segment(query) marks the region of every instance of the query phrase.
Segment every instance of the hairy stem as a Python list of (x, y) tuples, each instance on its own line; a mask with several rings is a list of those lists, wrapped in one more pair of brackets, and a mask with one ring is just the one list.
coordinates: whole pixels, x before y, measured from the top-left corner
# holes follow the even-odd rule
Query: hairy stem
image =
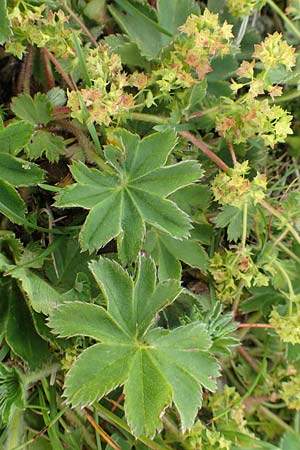
[(156, 115), (141, 113), (129, 113), (129, 118), (135, 120), (153, 123), (164, 125), (165, 125), (169, 124), (169, 120), (168, 118), (162, 117)]
[(95, 38), (94, 37), (82, 21), (77, 16), (73, 11), (67, 4), (64, 0), (62, 3), (63, 8), (71, 15), (74, 20), (89, 38), (95, 47), (98, 47), (98, 44)]
[(216, 155), (212, 152), (204, 142), (197, 138), (191, 133), (188, 131), (181, 131), (180, 134), (195, 145), (204, 153), (214, 162), (215, 162), (220, 169), (226, 172), (229, 170), (229, 166)]
[(24, 379), (25, 384), (28, 386), (41, 380), (52, 374), (53, 372), (57, 372), (60, 368), (60, 364), (56, 363), (53, 363), (37, 371), (23, 377)]
[(76, 86), (73, 81), (71, 77), (65, 71), (59, 63), (53, 54), (45, 47), (44, 46), (44, 51), (47, 56), (49, 59), (54, 65), (59, 74), (60, 74), (65, 81), (68, 86), (71, 90), (76, 90)]

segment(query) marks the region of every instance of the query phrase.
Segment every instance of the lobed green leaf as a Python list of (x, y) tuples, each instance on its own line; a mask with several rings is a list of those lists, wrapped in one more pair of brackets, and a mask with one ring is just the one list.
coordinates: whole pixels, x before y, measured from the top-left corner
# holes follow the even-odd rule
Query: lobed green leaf
[(0, 179), (4, 180), (14, 186), (33, 186), (43, 182), (45, 177), (45, 171), (35, 164), (13, 156), (9, 154), (4, 153), (0, 153)]

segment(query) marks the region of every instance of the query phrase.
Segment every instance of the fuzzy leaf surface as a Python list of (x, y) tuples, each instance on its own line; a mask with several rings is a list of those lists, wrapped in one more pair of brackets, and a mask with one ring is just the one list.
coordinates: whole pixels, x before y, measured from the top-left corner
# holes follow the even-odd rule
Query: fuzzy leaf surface
[(141, 349), (135, 353), (130, 369), (127, 381), (125, 385), (126, 406), (125, 409), (127, 420), (131, 429), (136, 436), (143, 434), (153, 437), (156, 429), (161, 428), (160, 415), (166, 405), (170, 404), (172, 397), (172, 392), (171, 387), (161, 371), (159, 366), (155, 360), (154, 361), (147, 349)]
[(180, 277), (181, 273), (181, 266), (179, 260), (191, 266), (203, 270), (207, 270), (208, 256), (201, 244), (195, 239), (189, 239), (181, 240), (175, 239), (165, 233), (153, 229), (147, 233), (145, 245), (146, 250), (150, 252), (159, 268), (159, 276), (160, 280)]
[(218, 373), (218, 367), (216, 361), (207, 352), (211, 346), (211, 342), (205, 326), (201, 323), (193, 323), (176, 329), (166, 333), (161, 330), (157, 329), (150, 333), (147, 340), (151, 347), (151, 354), (160, 366), (162, 372), (172, 387), (173, 393), (173, 400), (180, 414), (183, 429), (190, 428), (194, 421), (198, 409), (202, 402), (202, 385), (210, 390), (214, 390), (216, 386), (210, 375)]
[(46, 94), (37, 93), (33, 98), (27, 94), (21, 94), (13, 98), (11, 108), (15, 115), (20, 118), (35, 125), (40, 124), (46, 125), (51, 119), (51, 114), (53, 109), (52, 105)]
[(41, 312), (45, 314), (49, 314), (50, 310), (64, 301), (64, 297), (45, 280), (31, 270), (26, 268), (19, 268), (17, 267), (9, 273), (11, 276), (21, 282), (22, 287), (24, 291), (28, 297), (30, 304), (36, 312)]
[(10, 220), (14, 223), (23, 224), (25, 217), (26, 207), (24, 202), (20, 196), (14, 188), (6, 181), (0, 179), (0, 213), (6, 216)]
[(68, 402), (74, 405), (87, 405), (99, 399), (120, 385), (124, 385), (125, 393), (125, 413), (130, 427), (135, 437), (144, 434), (153, 437), (157, 429), (161, 428), (161, 416), (165, 408), (173, 401), (179, 411), (184, 429), (192, 426), (198, 408), (201, 404), (202, 385), (213, 391), (215, 387), (214, 377), (218, 375), (218, 364), (209, 352), (212, 343), (205, 324), (198, 322), (183, 326), (171, 331), (155, 328), (155, 321), (159, 312), (174, 301), (181, 289), (178, 280), (169, 280), (157, 283), (154, 261), (148, 257), (140, 256), (137, 273), (134, 279), (117, 263), (106, 258), (102, 258), (90, 264), (90, 268), (105, 297), (107, 308), (83, 302), (73, 302), (61, 305), (50, 313), (49, 325), (59, 336), (79, 336), (86, 335), (100, 342), (83, 351), (69, 372), (66, 381), (65, 392)]
[(57, 162), (65, 150), (65, 146), (63, 138), (59, 136), (52, 135), (50, 132), (42, 130), (38, 130), (33, 137), (31, 143), (27, 145), (26, 151), (30, 159), (36, 159), (40, 158), (44, 153), (46, 157), (50, 162)]
[[(66, 379), (65, 388), (65, 394), (70, 402), (75, 405), (89, 404), (102, 397), (118, 386), (123, 385), (128, 376), (129, 364), (135, 352), (132, 344), (126, 345), (121, 345), (120, 342), (112, 343), (103, 343), (96, 344), (82, 352), (76, 363), (69, 372)], [(101, 321), (98, 326), (102, 326)], [(83, 384), (82, 380), (85, 380)]]
[(10, 24), (8, 15), (7, 10), (7, 2), (6, 0), (2, 0), (0, 3), (0, 45), (1, 45), (8, 39), (11, 32), (10, 29)]
[(114, 174), (107, 174), (93, 168), (89, 168), (81, 163), (74, 163), (71, 168), (72, 174), (77, 183), (68, 187), (56, 197), (56, 207), (81, 207), (90, 210), (80, 234), (80, 241), (83, 249), (91, 251), (96, 250), (105, 245), (113, 238), (117, 238), (119, 255), (123, 263), (129, 263), (135, 259), (141, 247), (145, 232), (146, 223), (169, 234), (178, 239), (184, 239), (188, 237), (192, 227), (190, 218), (172, 201), (166, 197), (179, 189), (196, 181), (203, 175), (200, 165), (194, 161), (186, 161), (166, 167), (166, 161), (176, 142), (175, 133), (171, 130), (155, 133), (141, 140), (138, 136), (122, 129), (117, 135), (121, 147), (106, 146), (105, 155), (109, 163), (114, 169)]
[(44, 182), (45, 172), (35, 164), (28, 162), (24, 160), (5, 153), (0, 153), (0, 179), (6, 180), (6, 181), (14, 186), (32, 186)]
[(34, 132), (34, 126), (30, 123), (23, 121), (18, 121), (8, 125), (0, 131), (0, 153), (7, 153), (15, 155), (21, 150), (25, 147), (25, 146), (30, 140)]
[(184, 24), (189, 15), (194, 14), (199, 14), (199, 8), (194, 0), (173, 0), (171, 11), (169, 0), (158, 0), (157, 4), (158, 16), (158, 20), (161, 26), (171, 33), (176, 35), (178, 32), (178, 27)]
[(6, 309), (3, 324), (3, 330), (6, 342), (13, 351), (16, 354), (26, 362), (31, 369), (35, 369), (45, 364), (50, 355), (49, 355), (47, 343), (40, 337), (36, 330), (30, 310), (24, 298), (14, 282), (6, 285), (2, 303), (6, 303)]
[[(157, 16), (147, 5), (142, 5), (135, 4), (126, 0), (116, 0), (115, 2), (116, 6), (109, 6), (109, 10), (112, 15), (121, 28), (128, 36), (131, 42), (135, 43), (139, 49), (142, 56), (149, 60), (156, 58), (159, 54), (164, 44), (164, 41), (170, 42), (171, 36), (163, 34), (165, 30), (158, 27)], [(138, 13), (139, 20), (138, 27), (136, 18)]]
[(131, 41), (137, 45), (142, 55), (150, 60), (157, 58), (162, 48), (170, 43), (173, 35), (178, 33), (178, 27), (184, 23), (189, 15), (193, 13), (199, 13), (199, 10), (193, 0), (172, 0), (172, 9), (168, 0), (159, 0), (157, 4), (157, 13), (146, 4), (142, 5), (132, 0), (115, 0), (116, 6), (109, 6), (109, 10), (118, 24), (128, 36)]
[(1, 426), (5, 425), (9, 423), (14, 406), (24, 408), (24, 388), (22, 380), (19, 373), (15, 367), (6, 367), (4, 364), (0, 363), (0, 424)]

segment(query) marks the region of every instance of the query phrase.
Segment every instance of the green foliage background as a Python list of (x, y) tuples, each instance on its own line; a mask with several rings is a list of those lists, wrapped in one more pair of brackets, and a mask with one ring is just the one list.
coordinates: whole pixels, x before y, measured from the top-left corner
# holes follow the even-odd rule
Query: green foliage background
[(0, 11), (0, 447), (6, 450), (82, 450), (259, 449), (296, 450), (300, 448), (300, 355), (299, 110), (299, 73), (300, 10), (298, 1), (246, 0), (235, 1), (149, 0), (1, 0)]

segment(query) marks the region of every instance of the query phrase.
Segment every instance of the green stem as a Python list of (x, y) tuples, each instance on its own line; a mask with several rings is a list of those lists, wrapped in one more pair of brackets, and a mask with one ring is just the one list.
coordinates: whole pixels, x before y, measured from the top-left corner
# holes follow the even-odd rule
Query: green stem
[(242, 244), (242, 248), (244, 251), (246, 246), (247, 232), (247, 228), (248, 210), (248, 203), (249, 202), (245, 201), (243, 211), (243, 224), (242, 237), (241, 246)]
[[(94, 403), (93, 405), (97, 410), (100, 416), (106, 421), (128, 433), (132, 434), (130, 429), (128, 425), (120, 418), (114, 414), (98, 403)], [(143, 436), (139, 436), (138, 440), (153, 450), (171, 450), (170, 446), (160, 444), (142, 435)]]
[(259, 406), (259, 409), (262, 414), (270, 420), (278, 425), (278, 426), (286, 431), (290, 431), (290, 432), (294, 433), (294, 430), (281, 419), (280, 419), (278, 415), (276, 415), (270, 411), (270, 410), (263, 406)]
[[(96, 429), (95, 432), (95, 434), (97, 446), (97, 450), (102, 450), (102, 448), (101, 439), (99, 434)], [(98, 418), (99, 418), (96, 410), (94, 410), (94, 419), (95, 421), (99, 426), (98, 422)]]
[(130, 113), (129, 116), (130, 119), (147, 122), (159, 124), (164, 125), (168, 125), (169, 123), (169, 118), (166, 118), (155, 115), (142, 113)]
[[(79, 91), (77, 91), (77, 94), (82, 113), (82, 117), (85, 124), (89, 131), (90, 135), (91, 136), (96, 149), (98, 151), (99, 155), (103, 156), (103, 152), (96, 129), (94, 123), (90, 122), (89, 119), (89, 113), (84, 101)], [(98, 159), (97, 164), (101, 163), (100, 164), (100, 167), (104, 169), (106, 165), (102, 159), (103, 158)]]
[(171, 419), (170, 419), (165, 415), (162, 420), (163, 423), (165, 428), (166, 429), (172, 434), (175, 436), (175, 437), (180, 443), (184, 450), (193, 450), (190, 445), (186, 442), (185, 441), (184, 436), (178, 429)]
[(267, 4), (279, 15), (286, 24), (293, 32), (300, 40), (300, 32), (290, 19), (286, 16), (282, 10), (275, 4), (273, 0), (267, 0)]
[(5, 444), (5, 450), (13, 450), (17, 447), (22, 443), (23, 434), (24, 430), (24, 411), (19, 408), (15, 408), (13, 412), (10, 417), (9, 425), (7, 429), (7, 438)]
[(286, 282), (288, 286), (289, 294), (289, 315), (291, 316), (293, 312), (292, 310), (293, 308), (293, 303), (295, 300), (295, 295), (291, 280), (286, 271), (283, 267), (281, 263), (280, 264), (278, 260), (276, 261), (274, 261), (274, 265), (276, 266), (282, 275)]
[(286, 227), (294, 237), (299, 244), (300, 244), (300, 237), (296, 230), (294, 228), (286, 218), (276, 209), (269, 204), (264, 200), (260, 200), (259, 203), (273, 215), (278, 218), (281, 222), (281, 223), (285, 225)]
[(91, 434), (88, 430), (86, 426), (82, 421), (80, 416), (81, 412), (77, 411), (78, 410), (72, 411), (70, 408), (66, 410), (65, 415), (66, 419), (77, 429), (79, 430), (83, 438), (87, 445), (90, 450), (98, 450), (93, 438)]
[(245, 394), (237, 401), (235, 402), (230, 406), (225, 409), (217, 416), (213, 418), (210, 422), (214, 422), (230, 412), (233, 408), (243, 403), (246, 398), (250, 396), (258, 384), (258, 383), (266, 368), (266, 355), (265, 355), (261, 365), (258, 373), (252, 384)]
[(58, 371), (61, 367), (59, 363), (54, 363), (52, 364), (47, 366), (40, 370), (24, 376), (23, 377), (26, 386), (27, 385), (28, 386), (41, 380), (52, 374), (54, 372)]
[[(276, 245), (291, 258), (299, 264), (300, 262), (300, 258), (293, 252), (284, 244), (281, 242), (280, 242)], [(272, 238), (271, 236), (272, 241), (274, 239), (275, 241), (275, 238)], [(273, 248), (273, 245), (272, 246)]]
[(63, 8), (67, 10), (68, 13), (72, 16), (74, 20), (89, 38), (95, 47), (98, 47), (98, 44), (96, 40), (89, 30), (79, 18), (68, 5), (65, 0), (62, 3)]

